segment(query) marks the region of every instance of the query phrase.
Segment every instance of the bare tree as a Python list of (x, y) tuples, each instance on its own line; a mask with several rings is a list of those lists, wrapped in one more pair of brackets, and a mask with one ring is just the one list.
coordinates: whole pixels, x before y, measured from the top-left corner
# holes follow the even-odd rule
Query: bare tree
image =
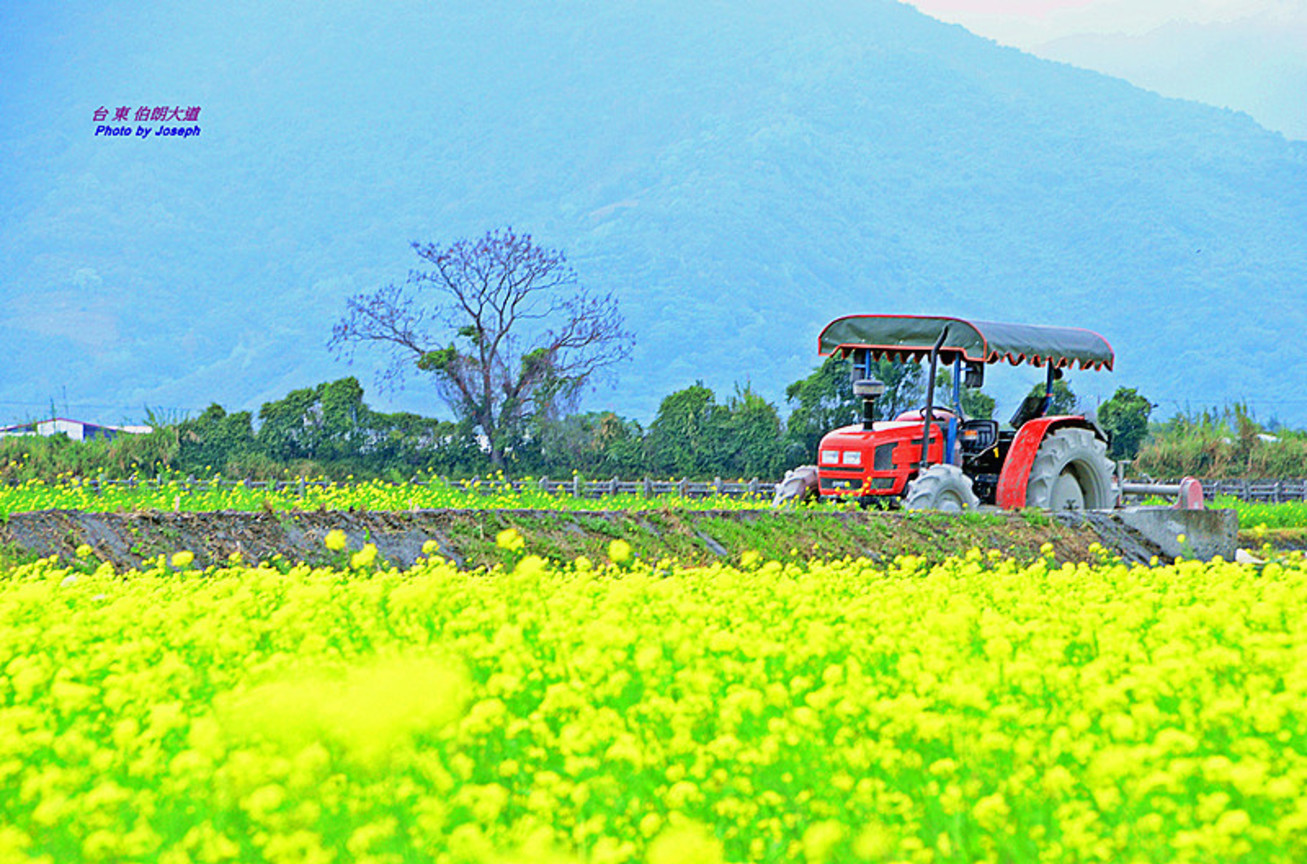
[(379, 375), (381, 386), (398, 389), (413, 368), (435, 375), (439, 395), (457, 415), (469, 421), (484, 435), (493, 465), (502, 466), (507, 449), (524, 434), (528, 420), (574, 406), (576, 398), (596, 372), (630, 356), (633, 342), (612, 295), (595, 296), (582, 286), (561, 252), (536, 246), (531, 237), (508, 228), (492, 230), (477, 240), (460, 240), (445, 248), (413, 242), (415, 253), (435, 269), (412, 272), (404, 285), (389, 284), (372, 293), (350, 298), (327, 346), (339, 357), (352, 361), (355, 347), (368, 343), (390, 351), (391, 362)]

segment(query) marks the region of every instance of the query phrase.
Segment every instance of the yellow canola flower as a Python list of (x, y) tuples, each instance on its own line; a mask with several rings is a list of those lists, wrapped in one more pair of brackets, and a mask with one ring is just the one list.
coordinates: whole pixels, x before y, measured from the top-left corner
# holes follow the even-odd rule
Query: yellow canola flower
[(377, 547), (373, 543), (368, 543), (361, 549), (350, 557), (350, 567), (356, 570), (370, 567), (374, 564), (377, 557)]
[(86, 558), (93, 554), (93, 549), (89, 544), (83, 543), (76, 548), (75, 553), (78, 558)]
[(611, 541), (608, 547), (608, 556), (611, 562), (618, 565), (626, 563), (630, 561), (632, 554), (632, 548), (628, 542), (621, 538)]
[(840, 822), (833, 820), (825, 820), (812, 824), (804, 833), (801, 841), (805, 860), (814, 864), (823, 864), (832, 860), (836, 849), (844, 839), (848, 832), (848, 828)]
[(183, 550), (174, 554), (171, 558), (171, 563), (174, 568), (179, 569), (186, 569), (194, 562), (194, 554), (188, 550)]
[(501, 549), (514, 552), (522, 550), (525, 544), (525, 540), (516, 529), (510, 527), (499, 532), (496, 536), (496, 546)]
[(340, 552), (345, 550), (347, 543), (346, 536), (342, 530), (338, 529), (333, 529), (327, 533), (324, 539), (324, 543), (329, 550), (333, 552)]
[(669, 828), (650, 844), (646, 857), (647, 864), (720, 864), (724, 862), (724, 852), (721, 842), (702, 825), (695, 823), (687, 823), (682, 825)]
[[(793, 559), (688, 567), (657, 550), (610, 578), (531, 555), (509, 568), (468, 572), (428, 559), (405, 572), (270, 563), (213, 567), (205, 579), (176, 579), (165, 558), (110, 578), (75, 575), (56, 558), (0, 567), (0, 773), (13, 794), (0, 836), (0, 860), (36, 858), (48, 836), (106, 860), (219, 861), (249, 853), (262, 860), (425, 860), (435, 848), (456, 860), (506, 863), (572, 858), (590, 863), (663, 864), (673, 861), (1024, 861), (1011, 844), (1033, 842), (1048, 861), (1238, 860), (1285, 864), (1307, 860), (1307, 812), (1298, 793), (1307, 774), (1307, 740), (1295, 719), (1306, 714), (1307, 628), (1301, 627), (1307, 560), (1289, 557), (1255, 568), (1219, 562), (1139, 567), (1117, 561), (1053, 566), (1044, 558), (1022, 563), (983, 551), (941, 560), (927, 551), (891, 562)], [(650, 790), (634, 804), (625, 791)]]
[(461, 716), (468, 697), (467, 675), (458, 665), (437, 659), (414, 656), (401, 656), (350, 667), (342, 675), (291, 669), (282, 677), (245, 692), (218, 696), (215, 701), (221, 723), (241, 740), (266, 739), (279, 744), (292, 754), (322, 738), (343, 747), (351, 759), (370, 766), (379, 764), (420, 732), (439, 729)]

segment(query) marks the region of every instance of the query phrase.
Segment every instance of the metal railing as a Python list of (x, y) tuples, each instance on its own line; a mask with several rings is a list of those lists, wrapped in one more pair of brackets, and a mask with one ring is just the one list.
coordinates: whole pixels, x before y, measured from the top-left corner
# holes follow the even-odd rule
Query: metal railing
[(1253, 502), (1280, 503), (1307, 500), (1307, 479), (1286, 479), (1218, 480), (1202, 481), (1205, 494), (1209, 497), (1224, 495), (1235, 497), (1242, 501)]

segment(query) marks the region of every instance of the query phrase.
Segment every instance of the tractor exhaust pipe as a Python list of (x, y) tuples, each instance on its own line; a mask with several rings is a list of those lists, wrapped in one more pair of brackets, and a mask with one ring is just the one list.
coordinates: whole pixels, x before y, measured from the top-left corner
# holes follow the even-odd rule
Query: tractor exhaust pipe
[(874, 406), (875, 400), (885, 392), (886, 387), (884, 383), (874, 379), (860, 379), (853, 382), (853, 389), (854, 395), (863, 399), (863, 431), (873, 431)]
[(936, 341), (931, 351), (923, 425), (922, 449), (919, 464), (920, 470), (925, 470), (929, 465), (928, 457), (931, 427), (933, 420), (933, 403), (938, 357), (939, 352), (949, 332), (949, 327), (945, 326)]

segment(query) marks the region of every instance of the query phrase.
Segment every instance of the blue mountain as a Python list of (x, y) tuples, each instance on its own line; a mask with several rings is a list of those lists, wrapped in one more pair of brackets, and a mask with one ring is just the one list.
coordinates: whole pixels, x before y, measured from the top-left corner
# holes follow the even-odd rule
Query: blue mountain
[[(507, 224), (565, 252), (585, 283), (616, 294), (638, 340), (635, 358), (585, 402), (648, 420), (663, 396), (700, 378), (720, 393), (745, 380), (774, 402), (816, 363), (816, 334), (828, 319), (855, 312), (927, 313), (1087, 327), (1103, 333), (1119, 354), (1115, 375), (1074, 374), (1076, 392), (1106, 397), (1118, 383), (1136, 387), (1169, 410), (1245, 398), (1260, 417), (1307, 423), (1307, 400), (1295, 376), (1307, 327), (1307, 146), (1261, 128), (1245, 115), (1160, 97), (1099, 74), (1033, 58), (886, 0), (646, 0), (563, 0), (548, 4), (488, 3), (111, 3), (11, 4), (0, 11), (0, 383), (0, 413), (20, 419), (49, 409), (109, 421), (140, 415), (142, 406), (192, 414), (213, 401), (238, 409), (350, 373), (366, 383), (385, 357), (363, 355), (352, 370), (331, 358), (324, 345), (348, 295), (404, 278), (417, 263), (410, 241), (445, 243)], [(199, 107), (192, 138), (95, 136), (97, 108)], [(372, 405), (437, 413), (432, 390), (416, 377), (403, 394), (368, 396)], [(1037, 372), (1006, 385), (993, 375), (1001, 399), (1027, 388)]]

